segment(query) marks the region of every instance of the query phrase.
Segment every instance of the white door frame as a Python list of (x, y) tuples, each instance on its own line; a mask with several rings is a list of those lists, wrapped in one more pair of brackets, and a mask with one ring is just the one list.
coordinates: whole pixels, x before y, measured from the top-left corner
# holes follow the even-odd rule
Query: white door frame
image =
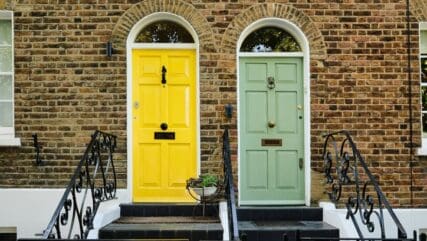
[[(168, 12), (157, 12), (146, 16), (137, 22), (130, 31), (126, 43), (126, 65), (127, 85), (126, 89), (127, 97), (126, 107), (127, 115), (127, 191), (129, 194), (129, 201), (131, 202), (133, 198), (132, 194), (133, 182), (133, 150), (132, 146), (133, 140), (132, 107), (132, 95), (133, 91), (132, 86), (132, 50), (137, 49), (196, 49), (196, 79), (195, 77), (196, 85), (195, 87), (196, 91), (196, 135), (196, 151), (197, 173), (200, 174), (200, 114), (199, 71), (199, 39), (196, 32), (189, 22), (182, 17)], [(175, 22), (181, 25), (190, 33), (194, 40), (194, 44), (180, 44), (158, 43), (135, 43), (134, 40), (142, 29), (146, 26), (152, 23), (161, 20), (166, 20)]]
[[(285, 19), (270, 17), (272, 18), (263, 18), (252, 23), (242, 31), (236, 46), (236, 58), (237, 80), (237, 96), (240, 96), (240, 74), (239, 69), (240, 57), (299, 57), (303, 56), (303, 81), (304, 103), (304, 158), (305, 192), (305, 205), (310, 207), (311, 189), (311, 144), (310, 135), (311, 131), (310, 126), (310, 122), (311, 118), (310, 113), (310, 54), (309, 43), (307, 38), (300, 28), (293, 23)], [(292, 35), (300, 45), (303, 52), (277, 53), (272, 52), (268, 53), (240, 53), (240, 48), (243, 42), (249, 34), (258, 29), (266, 26), (272, 26), (280, 28), (286, 31)], [(238, 137), (240, 137), (240, 99), (237, 97), (237, 114)], [(238, 153), (238, 184), (239, 190), (241, 185), (240, 161), (240, 156)], [(240, 151), (241, 145), (240, 138), (238, 138), (238, 148)], [(241, 196), (239, 191), (238, 196), (239, 204), (240, 205)]]

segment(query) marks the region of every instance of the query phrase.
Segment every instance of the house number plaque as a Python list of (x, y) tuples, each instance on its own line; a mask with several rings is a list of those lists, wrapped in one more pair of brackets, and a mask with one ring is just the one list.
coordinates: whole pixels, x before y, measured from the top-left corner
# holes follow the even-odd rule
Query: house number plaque
[(282, 139), (261, 139), (261, 145), (264, 146), (282, 146)]
[(154, 139), (157, 140), (175, 140), (175, 132), (154, 132)]

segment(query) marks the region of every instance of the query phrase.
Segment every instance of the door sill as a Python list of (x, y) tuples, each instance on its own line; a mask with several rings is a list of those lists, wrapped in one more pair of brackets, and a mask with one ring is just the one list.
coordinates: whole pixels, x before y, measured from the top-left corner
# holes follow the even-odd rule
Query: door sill
[(239, 205), (240, 206), (262, 206), (279, 205), (284, 206), (282, 205), (297, 206), (306, 206), (305, 204), (305, 200), (282, 200), (280, 201), (274, 200), (268, 201), (270, 200), (264, 201), (266, 200), (261, 201), (255, 200), (257, 201), (246, 201), (240, 200)]

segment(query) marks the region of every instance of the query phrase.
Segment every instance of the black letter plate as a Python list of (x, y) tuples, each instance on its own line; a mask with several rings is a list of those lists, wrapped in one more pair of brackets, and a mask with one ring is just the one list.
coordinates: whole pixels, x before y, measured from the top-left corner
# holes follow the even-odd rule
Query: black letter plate
[(261, 139), (261, 146), (282, 146), (282, 139)]
[(154, 139), (159, 140), (175, 140), (175, 132), (155, 132), (154, 135)]

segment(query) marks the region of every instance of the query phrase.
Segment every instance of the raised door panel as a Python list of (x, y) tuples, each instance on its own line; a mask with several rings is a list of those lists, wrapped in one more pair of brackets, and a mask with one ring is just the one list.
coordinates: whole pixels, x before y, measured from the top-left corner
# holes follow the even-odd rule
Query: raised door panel
[(246, 134), (254, 134), (267, 133), (267, 105), (268, 97), (266, 91), (246, 91), (245, 98), (246, 103), (244, 120), (246, 123)]
[(191, 111), (190, 94), (190, 90), (189, 86), (182, 85), (168, 86), (168, 123), (171, 128), (189, 128), (190, 126)]
[(276, 133), (289, 133), (296, 134), (298, 131), (298, 113), (297, 106), (298, 100), (297, 102), (298, 93), (295, 91), (277, 91), (275, 95), (275, 114), (277, 122), (277, 126)]
[(187, 163), (189, 159), (193, 159), (192, 150), (192, 145), (187, 143), (180, 144), (172, 143), (167, 147), (169, 148), (168, 153), (168, 184), (170, 188), (181, 188), (185, 186), (187, 179), (193, 175), (194, 165)]
[(245, 175), (247, 180), (246, 184), (248, 189), (252, 190), (267, 189), (268, 187), (268, 155), (267, 151), (252, 150), (248, 150), (246, 153), (246, 171)]
[(161, 109), (162, 111), (161, 105), (162, 107), (161, 87), (154, 85), (146, 85), (140, 87), (140, 98), (137, 104), (133, 103), (140, 106), (134, 111), (139, 112), (137, 116), (141, 116), (141, 121), (138, 122), (138, 126), (141, 128), (158, 128), (161, 121), (162, 116)]
[(298, 155), (297, 151), (275, 151), (275, 159), (273, 167), (276, 175), (274, 179), (275, 188), (282, 189), (288, 189), (294, 190), (298, 188), (299, 184), (299, 173), (300, 171), (298, 161)]
[(292, 63), (276, 63), (274, 64), (275, 74), (275, 78), (277, 83), (284, 83), (288, 84), (292, 83), (293, 84), (297, 84), (299, 78), (298, 77), (298, 64), (296, 63), (290, 62)]
[(162, 157), (161, 152), (161, 144), (139, 144), (138, 151), (139, 152), (135, 152), (136, 158), (141, 161), (135, 163), (134, 167), (135, 173), (138, 178), (137, 185), (140, 188), (157, 188), (161, 187), (161, 161)]

